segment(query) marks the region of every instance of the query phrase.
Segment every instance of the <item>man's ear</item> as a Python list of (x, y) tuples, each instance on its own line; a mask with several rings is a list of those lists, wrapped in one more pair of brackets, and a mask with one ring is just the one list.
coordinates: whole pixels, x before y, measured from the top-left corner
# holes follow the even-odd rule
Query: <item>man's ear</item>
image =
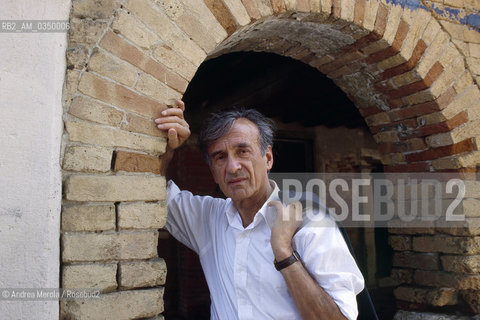
[(266, 162), (267, 170), (270, 170), (273, 166), (273, 152), (272, 147), (270, 144), (267, 148), (265, 155), (266, 158)]

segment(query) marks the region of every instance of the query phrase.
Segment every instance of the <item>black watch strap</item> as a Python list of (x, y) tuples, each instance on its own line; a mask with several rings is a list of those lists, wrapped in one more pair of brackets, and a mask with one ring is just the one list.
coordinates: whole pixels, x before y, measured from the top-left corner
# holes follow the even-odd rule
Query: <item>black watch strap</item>
[(275, 259), (274, 264), (274, 265), (277, 271), (279, 271), (289, 266), (297, 261), (300, 261), (300, 256), (299, 256), (297, 251), (294, 250), (291, 256), (281, 261), (277, 262)]

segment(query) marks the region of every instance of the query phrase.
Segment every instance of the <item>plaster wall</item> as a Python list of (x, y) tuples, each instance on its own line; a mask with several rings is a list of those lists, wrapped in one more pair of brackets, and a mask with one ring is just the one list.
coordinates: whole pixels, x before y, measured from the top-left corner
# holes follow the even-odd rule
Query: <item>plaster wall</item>
[[(0, 288), (59, 288), (59, 246), (61, 197), (60, 148), (62, 132), (62, 104), (61, 100), (65, 69), (66, 33), (0, 33), (0, 108), (0, 284)], [(67, 20), (71, 5), (70, 1), (56, 0), (36, 1), (24, 0), (22, 1), (2, 1), (0, 5), (0, 20)], [(0, 301), (1, 319), (58, 319), (58, 301)]]

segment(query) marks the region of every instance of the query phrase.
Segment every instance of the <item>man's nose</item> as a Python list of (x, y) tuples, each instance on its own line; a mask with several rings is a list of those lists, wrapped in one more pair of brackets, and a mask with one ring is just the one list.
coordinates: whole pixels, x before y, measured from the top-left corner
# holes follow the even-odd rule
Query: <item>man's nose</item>
[(228, 157), (227, 165), (227, 169), (228, 173), (235, 173), (239, 170), (241, 169), (241, 165), (239, 161), (235, 157), (231, 156)]

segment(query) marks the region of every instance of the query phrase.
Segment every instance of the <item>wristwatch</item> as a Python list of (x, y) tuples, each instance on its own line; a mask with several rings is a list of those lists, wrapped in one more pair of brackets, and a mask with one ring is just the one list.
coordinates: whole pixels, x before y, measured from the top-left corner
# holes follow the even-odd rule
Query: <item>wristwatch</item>
[(300, 261), (300, 257), (297, 251), (295, 250), (294, 250), (291, 256), (283, 260), (278, 262), (275, 259), (274, 261), (274, 265), (277, 271), (279, 271), (289, 266), (297, 261)]

